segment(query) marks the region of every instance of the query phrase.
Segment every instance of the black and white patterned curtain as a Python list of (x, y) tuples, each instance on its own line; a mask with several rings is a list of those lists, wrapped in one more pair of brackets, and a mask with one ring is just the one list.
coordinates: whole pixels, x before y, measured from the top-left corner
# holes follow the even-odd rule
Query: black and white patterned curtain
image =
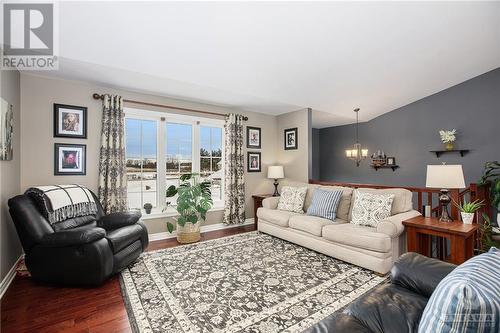
[(244, 174), (244, 160), (243, 145), (244, 141), (243, 120), (243, 116), (235, 114), (229, 114), (226, 119), (225, 126), (225, 197), (224, 224), (242, 224), (245, 220), (245, 197)]
[(123, 105), (121, 96), (109, 95), (105, 94), (103, 100), (102, 130), (101, 139), (99, 167), (99, 185), (98, 192), (99, 198), (103, 206), (105, 213), (119, 212), (127, 210), (127, 188), (124, 131), (124, 116)]

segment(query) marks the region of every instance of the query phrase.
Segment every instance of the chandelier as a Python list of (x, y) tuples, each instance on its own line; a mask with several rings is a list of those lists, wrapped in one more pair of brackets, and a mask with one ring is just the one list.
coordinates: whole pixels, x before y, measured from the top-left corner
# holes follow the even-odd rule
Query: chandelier
[(362, 149), (360, 144), (358, 140), (358, 113), (360, 109), (358, 108), (354, 109), (354, 111), (356, 114), (356, 142), (353, 147), (352, 149), (347, 149), (346, 152), (346, 157), (356, 162), (356, 166), (359, 167), (361, 160), (365, 159), (368, 155), (368, 149)]

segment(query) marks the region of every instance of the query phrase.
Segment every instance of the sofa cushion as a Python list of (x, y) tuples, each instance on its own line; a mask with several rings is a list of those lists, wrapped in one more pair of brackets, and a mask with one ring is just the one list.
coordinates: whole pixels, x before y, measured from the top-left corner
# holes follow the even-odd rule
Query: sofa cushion
[[(358, 188), (356, 192), (361, 193), (387, 194), (394, 194), (394, 197), (391, 209), (391, 215), (394, 215), (412, 210), (413, 208), (412, 196), (412, 192), (406, 189), (398, 188), (380, 189), (362, 188)], [(353, 205), (351, 205), (348, 221), (351, 221), (352, 217), (352, 213)], [(356, 198), (356, 193), (353, 193), (352, 198), (353, 203)]]
[[(377, 287), (360, 297), (347, 307), (344, 312), (354, 317), (373, 332), (385, 332), (412, 333), (417, 331), (419, 324), (421, 314), (426, 305), (427, 297), (415, 293), (397, 285), (388, 283)], [(430, 333), (434, 331), (426, 331)]]
[(307, 215), (315, 216), (325, 218), (333, 221), (336, 217), (336, 212), (342, 193), (340, 190), (336, 191), (330, 191), (319, 188), (314, 191), (312, 203), (307, 210)]
[(281, 195), (279, 199), (278, 205), (277, 209), (282, 210), (289, 211), (297, 213), (303, 213), (304, 202), (305, 198), (308, 188), (304, 187), (284, 186), (281, 191)]
[(351, 223), (358, 225), (363, 225), (375, 227), (382, 221), (390, 216), (391, 216), (391, 208), (394, 197), (394, 194), (376, 194), (365, 192), (359, 192), (355, 189), (355, 198), (353, 204)]
[(257, 212), (257, 217), (271, 223), (284, 227), (289, 227), (289, 217), (296, 215), (300, 215), (302, 214), (292, 212), (266, 208), (260, 207)]
[(347, 223), (347, 221), (336, 219), (334, 221), (327, 219), (319, 217), (306, 215), (298, 215), (290, 217), (289, 222), (289, 227), (295, 229), (304, 231), (319, 237), (322, 236), (322, 230), (325, 225)]
[(321, 186), (320, 188), (322, 189), (329, 190), (333, 191), (340, 190), (342, 191), (342, 195), (336, 213), (337, 217), (343, 220), (349, 221), (349, 214), (351, 206), (352, 200), (353, 188), (337, 186)]
[(322, 230), (322, 237), (330, 241), (355, 247), (380, 252), (387, 252), (391, 251), (391, 239), (388, 235), (377, 232), (375, 228), (364, 226), (355, 225), (351, 223), (345, 223), (343, 224), (333, 224), (324, 226)]
[(309, 207), (312, 201), (314, 190), (320, 186), (316, 184), (309, 184), (307, 183), (288, 180), (285, 179), (282, 183), (283, 186), (303, 187), (307, 187), (306, 197), (305, 197), (303, 210), (306, 211)]
[(432, 294), (423, 313), (419, 328), (419, 333), (430, 332), (500, 332), (500, 251), (493, 248), (488, 252), (472, 258), (449, 273), (438, 285)]

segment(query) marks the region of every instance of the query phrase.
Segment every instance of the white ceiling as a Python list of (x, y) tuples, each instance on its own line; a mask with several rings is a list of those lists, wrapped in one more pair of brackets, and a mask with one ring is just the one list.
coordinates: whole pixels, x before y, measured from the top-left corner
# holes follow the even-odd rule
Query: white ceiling
[(217, 3), (169, 2), (60, 2), (60, 72), (47, 74), (74, 79), (81, 79), (106, 85), (271, 114), (279, 114), (307, 107), (320, 112), (315, 118), (315, 128), (350, 123), (354, 120), (353, 107), (361, 107), (360, 119), (365, 121), (486, 72), (500, 66), (500, 2), (319, 2), (315, 3), (293, 2), (221, 2)]

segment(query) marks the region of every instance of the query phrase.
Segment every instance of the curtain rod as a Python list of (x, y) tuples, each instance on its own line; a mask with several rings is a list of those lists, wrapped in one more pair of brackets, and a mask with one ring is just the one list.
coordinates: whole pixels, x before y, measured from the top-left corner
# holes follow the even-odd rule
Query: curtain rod
[[(158, 104), (127, 99), (123, 99), (123, 102), (149, 106), (179, 110), (197, 113), (210, 115), (217, 116), (228, 116), (225, 114), (220, 113), (198, 110), (173, 106), (161, 104)], [(97, 93), (93, 93), (92, 97), (97, 100), (102, 100), (105, 96)], [(243, 120), (246, 121), (248, 120), (248, 117), (244, 116), (243, 115)]]

